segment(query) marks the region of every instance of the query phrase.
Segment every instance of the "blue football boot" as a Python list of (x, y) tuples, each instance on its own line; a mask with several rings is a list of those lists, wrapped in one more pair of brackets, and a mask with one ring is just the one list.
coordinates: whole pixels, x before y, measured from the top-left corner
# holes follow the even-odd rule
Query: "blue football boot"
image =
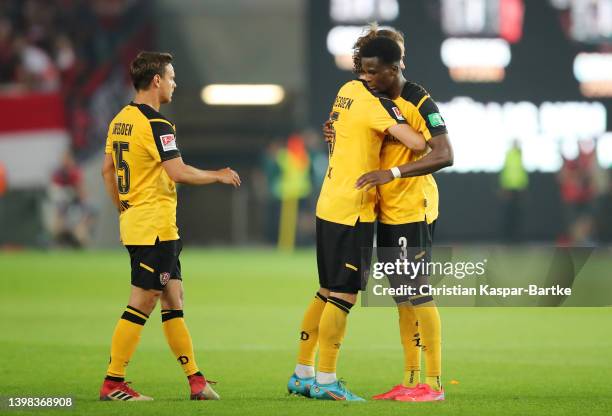
[(333, 400), (356, 401), (365, 401), (364, 399), (354, 394), (347, 389), (345, 382), (341, 380), (338, 380), (329, 384), (319, 384), (315, 382), (310, 388), (310, 397), (322, 400)]
[(303, 378), (298, 377), (295, 373), (290, 377), (288, 382), (287, 387), (289, 394), (300, 395), (306, 397), (310, 397), (309, 395), (310, 391), (310, 387), (315, 383), (315, 377)]

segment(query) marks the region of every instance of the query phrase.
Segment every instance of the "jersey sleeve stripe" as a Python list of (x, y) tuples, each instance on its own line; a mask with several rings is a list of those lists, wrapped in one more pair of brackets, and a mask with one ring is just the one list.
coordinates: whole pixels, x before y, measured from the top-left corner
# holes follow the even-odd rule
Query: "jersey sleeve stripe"
[(161, 119), (157, 118), (155, 119), (149, 119), (150, 124), (151, 123), (156, 122), (160, 122), (165, 123), (173, 127), (174, 128), (173, 124), (168, 121), (164, 119)]
[(421, 106), (429, 96), (428, 95), (424, 95), (418, 103), (416, 107), (418, 110)]
[(180, 157), (181, 157), (181, 155), (179, 151), (175, 151), (177, 152), (171, 154), (165, 155), (160, 157), (162, 162), (163, 162)]

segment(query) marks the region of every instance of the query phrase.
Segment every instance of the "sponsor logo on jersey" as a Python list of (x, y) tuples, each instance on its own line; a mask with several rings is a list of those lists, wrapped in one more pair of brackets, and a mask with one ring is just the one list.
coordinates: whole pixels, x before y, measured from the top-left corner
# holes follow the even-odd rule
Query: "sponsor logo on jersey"
[(176, 142), (174, 134), (166, 134), (168, 135), (164, 135), (160, 136), (160, 140), (164, 151), (175, 150), (177, 150)]
[(402, 114), (398, 108), (396, 107), (392, 107), (392, 109), (395, 115), (398, 120), (404, 120), (404, 118)]

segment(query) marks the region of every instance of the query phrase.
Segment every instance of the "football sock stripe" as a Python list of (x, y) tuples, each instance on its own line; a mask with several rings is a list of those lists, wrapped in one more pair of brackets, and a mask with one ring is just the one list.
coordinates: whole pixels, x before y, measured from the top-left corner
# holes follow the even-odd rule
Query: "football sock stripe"
[(135, 314), (140, 316), (145, 319), (149, 319), (149, 315), (129, 305), (125, 308)]
[(328, 297), (328, 302), (333, 304), (348, 314), (353, 305), (351, 303), (339, 298), (333, 297)]
[(165, 322), (171, 319), (178, 318), (183, 318), (184, 316), (183, 311), (181, 310), (163, 310), (161, 311), (162, 315), (161, 316), (162, 322)]
[(136, 324), (143, 325), (145, 324), (148, 318), (148, 316), (128, 306), (122, 315), (121, 318), (134, 323)]

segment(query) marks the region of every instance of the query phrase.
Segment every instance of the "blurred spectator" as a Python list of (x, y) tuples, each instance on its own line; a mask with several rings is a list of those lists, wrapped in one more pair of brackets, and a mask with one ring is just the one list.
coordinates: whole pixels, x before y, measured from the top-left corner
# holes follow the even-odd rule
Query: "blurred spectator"
[(59, 91), (60, 83), (59, 73), (53, 61), (47, 53), (42, 49), (28, 42), (24, 37), (20, 36), (14, 40), (14, 47), (20, 59), (17, 76), (17, 81), (28, 89), (34, 91), (50, 92)]
[(73, 48), (72, 42), (68, 36), (64, 34), (58, 36), (55, 40), (54, 49), (55, 47), (55, 61), (56, 65), (60, 72), (63, 76), (64, 79), (67, 74), (74, 70), (76, 63), (76, 56), (75, 52)]
[(261, 160), (261, 164), (265, 179), (267, 193), (265, 210), (266, 214), (265, 223), (265, 239), (267, 243), (276, 244), (278, 236), (278, 221), (280, 217), (280, 202), (281, 198), (280, 189), (280, 168), (277, 161), (278, 154), (282, 146), (278, 141), (274, 140), (269, 144), (264, 153)]
[(327, 146), (320, 133), (312, 129), (302, 131), (302, 135), (310, 160), (310, 173), (311, 191), (300, 206), (300, 212), (298, 224), (298, 245), (310, 245), (314, 244), (316, 240), (315, 227), (316, 222), (315, 217), (316, 205), (321, 187), (328, 168), (328, 155)]
[(599, 241), (606, 241), (607, 231), (610, 227), (610, 212), (609, 207), (611, 186), (610, 181), (610, 171), (603, 168), (598, 161), (597, 148), (597, 140), (588, 140), (581, 143), (581, 153), (584, 153), (585, 157), (584, 165), (592, 184), (594, 194), (592, 203), (593, 207), (592, 230), (592, 239)]
[(81, 170), (76, 163), (73, 156), (70, 152), (66, 152), (59, 168), (53, 173), (51, 182), (48, 189), (49, 230), (55, 244), (59, 246), (66, 246), (80, 248), (88, 243), (94, 218), (93, 213), (86, 201), (86, 194), (83, 182)]
[[(74, 127), (72, 147), (82, 155), (98, 151), (100, 147), (98, 139), (104, 132), (107, 122), (106, 115), (92, 109), (93, 103), (113, 92), (110, 77), (116, 72), (124, 71), (137, 51), (150, 48), (152, 9), (145, 0), (0, 0), (0, 91), (15, 93), (61, 93), (66, 105), (66, 111), (70, 126)], [(96, 118), (97, 123), (84, 125), (83, 121)], [(129, 84), (123, 82), (122, 89), (129, 95)], [(83, 117), (83, 112), (92, 115)], [(117, 100), (117, 107), (123, 101)], [(128, 79), (119, 75), (122, 80)]]
[(294, 133), (288, 138), (286, 148), (280, 149), (277, 156), (277, 160), (280, 170), (280, 185), (281, 207), (280, 225), (278, 241), (278, 247), (287, 250), (293, 250), (297, 240), (297, 234), (301, 217), (300, 212), (302, 212), (308, 196), (311, 194), (312, 188), (310, 177), (310, 157), (305, 145), (303, 136), (299, 133)]
[(293, 133), (287, 140), (286, 146), (277, 141), (271, 142), (263, 155), (261, 164), (265, 177), (267, 191), (265, 230), (266, 242), (276, 244), (281, 248), (291, 250), (295, 245), (310, 244), (314, 241), (314, 207), (309, 197), (312, 195), (312, 157), (316, 155), (316, 150), (308, 145), (310, 141), (315, 146), (314, 141), (322, 142), (321, 138), (309, 138), (309, 132)]
[(594, 142), (589, 140), (579, 142), (579, 155), (573, 160), (564, 158), (562, 167), (558, 175), (561, 191), (561, 197), (564, 204), (565, 229), (562, 238), (562, 242), (573, 244), (591, 244), (593, 240), (595, 206), (594, 205), (597, 194), (596, 181), (597, 161)]
[(18, 59), (14, 46), (13, 39), (13, 26), (10, 20), (6, 18), (0, 18), (0, 84), (4, 84), (3, 89), (5, 90), (16, 82), (16, 74)]
[(4, 195), (7, 190), (8, 186), (8, 180), (7, 176), (6, 169), (2, 163), (0, 161), (0, 198)]
[(328, 164), (328, 154), (327, 145), (321, 136), (321, 133), (314, 130), (305, 130), (302, 134), (311, 162), (311, 179), (313, 191), (311, 194), (316, 205), (316, 201), (325, 176), (327, 172)]
[(518, 140), (514, 140), (512, 145), (506, 154), (504, 165), (499, 176), (499, 180), (501, 195), (503, 203), (503, 219), (502, 234), (504, 239), (509, 242), (518, 242), (522, 223), (523, 210), (521, 205), (524, 193), (528, 186), (529, 182), (528, 174), (523, 164), (522, 157), (522, 152)]
[(599, 167), (598, 172), (598, 183), (599, 195), (597, 201), (597, 215), (595, 227), (597, 232), (598, 241), (603, 242), (612, 243), (612, 219), (610, 215), (612, 211), (612, 182), (610, 176), (612, 171)]

